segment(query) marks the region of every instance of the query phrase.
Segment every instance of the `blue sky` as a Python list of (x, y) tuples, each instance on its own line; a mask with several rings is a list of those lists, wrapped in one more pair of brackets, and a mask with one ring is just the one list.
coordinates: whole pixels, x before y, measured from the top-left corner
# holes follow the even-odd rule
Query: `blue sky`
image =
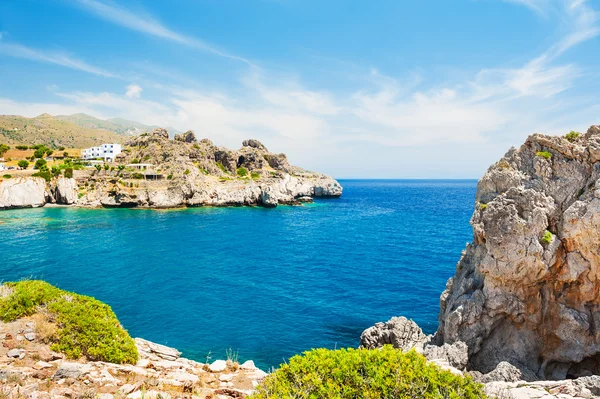
[(237, 148), (244, 138), (259, 138), (273, 151), (287, 153), (292, 163), (339, 177), (384, 178), (477, 178), (512, 146), (519, 146), (530, 133), (562, 134), (600, 123), (600, 68), (600, 0), (509, 0), (368, 1), (336, 0), (176, 0), (164, 1), (57, 0), (1, 0), (0, 5), (0, 114), (22, 115), (87, 113), (101, 118), (118, 117), (184, 130), (190, 129), (220, 145)]

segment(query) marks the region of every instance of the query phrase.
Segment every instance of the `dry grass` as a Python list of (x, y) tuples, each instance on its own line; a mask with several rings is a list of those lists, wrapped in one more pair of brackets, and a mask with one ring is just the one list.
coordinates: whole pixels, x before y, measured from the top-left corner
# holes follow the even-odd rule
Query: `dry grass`
[(32, 318), (35, 323), (35, 330), (38, 338), (42, 343), (48, 344), (56, 341), (57, 328), (56, 324), (52, 323), (46, 315), (41, 313), (36, 313)]

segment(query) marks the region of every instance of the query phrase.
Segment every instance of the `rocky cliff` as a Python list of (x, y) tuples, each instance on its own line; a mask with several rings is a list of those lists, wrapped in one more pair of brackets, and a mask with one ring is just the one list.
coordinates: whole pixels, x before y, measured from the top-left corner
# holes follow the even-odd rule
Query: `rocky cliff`
[[(424, 338), (417, 326), (399, 328), (393, 323), (379, 324), (363, 333), (361, 345), (374, 348), (388, 342), (398, 347), (416, 347), (429, 357), (450, 359), (447, 354), (463, 348), (468, 359), (465, 369), (481, 381), (490, 384), (497, 380), (515, 385), (519, 381), (562, 380), (573, 379), (574, 383), (586, 384), (591, 377), (600, 382), (600, 256), (600, 126), (592, 126), (584, 135), (570, 134), (565, 137), (553, 137), (537, 134), (530, 136), (519, 149), (512, 148), (502, 159), (490, 167), (478, 184), (475, 208), (471, 221), (474, 234), (473, 242), (467, 245), (457, 266), (455, 276), (449, 280), (440, 300), (439, 326), (436, 335)], [(541, 386), (559, 386), (549, 382), (536, 382)], [(591, 389), (593, 395), (600, 395), (600, 388)]]
[(235, 151), (216, 146), (208, 139), (197, 141), (193, 132), (189, 131), (170, 140), (166, 129), (155, 129), (150, 133), (139, 136), (129, 141), (115, 163), (104, 168), (76, 171), (74, 178), (54, 178), (45, 187), (41, 178), (15, 178), (0, 182), (0, 208), (30, 207), (41, 206), (47, 203), (70, 204), (88, 207), (138, 207), (165, 208), (191, 206), (258, 206), (274, 207), (280, 204), (297, 204), (311, 201), (315, 197), (339, 197), (342, 193), (342, 186), (329, 176), (309, 171), (290, 165), (285, 154), (271, 154), (263, 144), (256, 140), (245, 140), (241, 149)]
[(467, 247), (441, 299), (440, 323), (437, 334), (440, 342), (451, 343), (463, 341), (468, 345), (470, 368), (488, 373), (504, 360), (520, 368), (529, 370), (540, 378), (561, 379), (600, 373), (600, 127), (592, 126), (585, 135), (567, 138), (532, 135), (520, 149), (512, 149), (498, 162), (492, 166), (478, 184), (476, 209), (471, 221), (475, 239)]

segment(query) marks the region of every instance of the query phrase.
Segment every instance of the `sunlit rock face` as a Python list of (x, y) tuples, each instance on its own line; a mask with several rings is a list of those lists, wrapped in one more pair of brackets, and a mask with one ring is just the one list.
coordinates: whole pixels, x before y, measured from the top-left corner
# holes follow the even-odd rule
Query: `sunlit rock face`
[(541, 378), (560, 379), (600, 373), (600, 162), (600, 126), (592, 126), (587, 133), (576, 138), (551, 137), (537, 134), (530, 136), (519, 149), (512, 149), (486, 172), (478, 184), (477, 201), (472, 219), (474, 238), (464, 251), (455, 273), (441, 297), (440, 323), (436, 338), (441, 343), (466, 342), (469, 349), (469, 368), (486, 373), (492, 371), (502, 360), (533, 372)]

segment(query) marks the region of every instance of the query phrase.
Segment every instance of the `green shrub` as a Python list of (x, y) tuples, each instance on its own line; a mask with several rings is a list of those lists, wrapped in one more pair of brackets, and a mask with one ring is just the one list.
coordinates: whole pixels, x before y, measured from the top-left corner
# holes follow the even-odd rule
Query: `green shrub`
[(188, 169), (186, 169), (183, 174), (185, 175), (189, 175), (190, 174), (190, 170)]
[(141, 173), (137, 172), (131, 174), (131, 178), (136, 179), (144, 179), (145, 175)]
[(574, 142), (580, 137), (581, 133), (574, 131), (572, 131), (565, 135), (565, 137), (566, 139), (571, 142)]
[(61, 146), (57, 149), (60, 151), (64, 151), (65, 149), (65, 147), (63, 146)]
[(46, 170), (44, 171), (40, 171), (33, 174), (31, 175), (34, 177), (39, 177), (43, 178), (48, 182), (51, 180), (52, 176), (50, 172)]
[(20, 150), (26, 150), (30, 148), (26, 145), (18, 145), (14, 147), (17, 149)]
[(167, 177), (168, 180), (171, 180), (173, 178), (173, 174), (169, 174)]
[(140, 160), (136, 158), (137, 159), (134, 159), (130, 162), (133, 164), (139, 164), (140, 162)]
[(536, 153), (536, 155), (544, 158), (548, 160), (552, 158), (552, 154), (550, 152), (544, 151), (540, 151)]
[(486, 203), (479, 203), (479, 208), (482, 210), (486, 210), (488, 206)]
[(66, 168), (64, 171), (64, 177), (67, 178), (73, 178), (73, 169), (71, 168)]
[(237, 175), (240, 177), (246, 177), (248, 174), (248, 170), (244, 167), (241, 167), (237, 168)]
[(42, 158), (45, 154), (45, 149), (41, 148), (36, 150), (35, 151), (33, 155), (36, 158)]
[(46, 152), (45, 152), (47, 156), (51, 156), (54, 152), (55, 151), (47, 149)]
[(260, 173), (256, 172), (252, 171), (254, 172), (251, 172), (251, 178), (255, 180), (257, 180), (261, 177)]
[(439, 399), (443, 398), (462, 399), (486, 398), (481, 385), (474, 382), (469, 378), (460, 377), (427, 362), (423, 356), (413, 351), (403, 352), (390, 346), (385, 346), (381, 350), (353, 349), (330, 350), (324, 349), (315, 349), (293, 357), (289, 362), (268, 376), (258, 388), (252, 399), (291, 398), (341, 398), (408, 398)]
[(541, 239), (541, 242), (545, 244), (550, 244), (553, 238), (553, 234), (550, 231), (546, 230), (543, 235)]
[(0, 144), (0, 156), (3, 156), (10, 148), (10, 146), (4, 144)]
[(2, 177), (5, 179), (9, 179), (12, 178), (12, 175), (8, 174), (4, 174)]
[(22, 169), (27, 169), (29, 165), (29, 162), (26, 160), (22, 160), (18, 161), (18, 166)]
[(216, 166), (224, 173), (228, 173), (228, 171), (223, 164), (219, 162), (215, 162)]
[(40, 306), (46, 308), (56, 322), (58, 329), (52, 349), (64, 353), (70, 358), (76, 359), (82, 356), (95, 361), (105, 361), (115, 363), (137, 363), (138, 355), (134, 341), (121, 326), (116, 316), (109, 306), (91, 297), (76, 294), (61, 290), (45, 282), (37, 280), (27, 280), (14, 283), (4, 283), (14, 291), (8, 296), (0, 299), (0, 319), (6, 322), (10, 322), (22, 317), (34, 314)]
[(38, 169), (43, 169), (47, 164), (47, 162), (43, 159), (38, 159), (35, 163), (35, 168)]
[(58, 176), (61, 174), (61, 170), (60, 168), (56, 166), (52, 166), (51, 172), (53, 176), (57, 177)]
[(199, 166), (199, 170), (206, 175), (209, 175), (209, 171), (206, 169)]

